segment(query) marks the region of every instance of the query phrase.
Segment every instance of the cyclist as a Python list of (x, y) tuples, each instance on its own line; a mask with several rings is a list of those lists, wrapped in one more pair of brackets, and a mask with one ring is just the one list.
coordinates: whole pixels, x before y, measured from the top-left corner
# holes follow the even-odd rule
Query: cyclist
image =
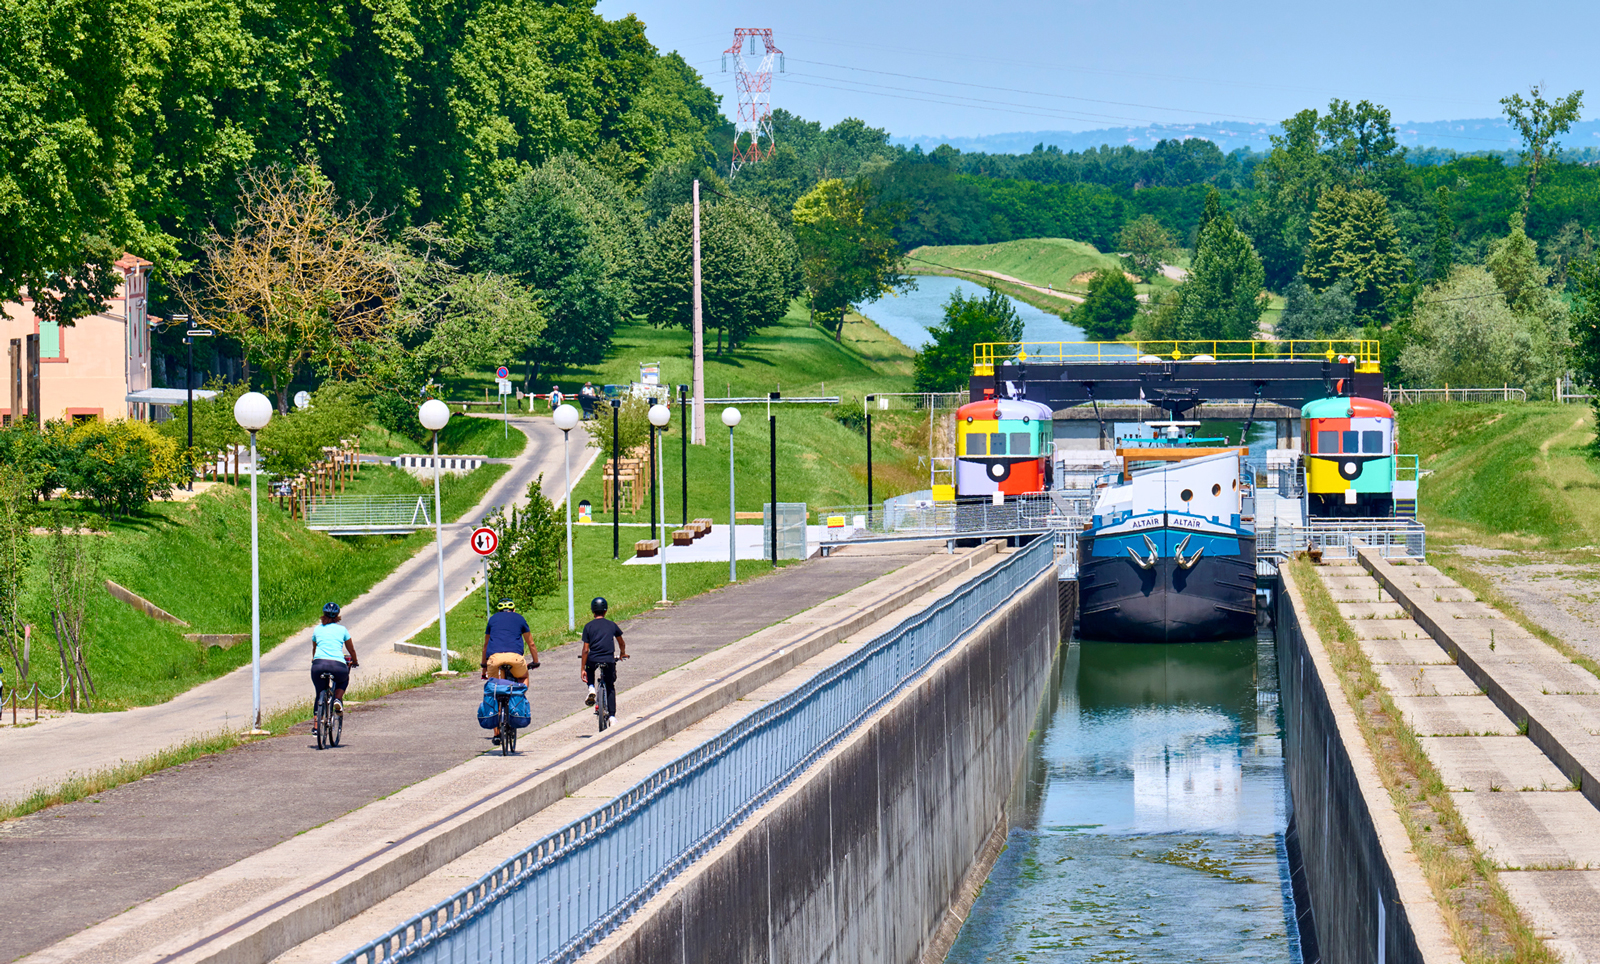
[(580, 677), (588, 686), (586, 705), (594, 706), (597, 698), (596, 684), (604, 686), (611, 715), (608, 725), (614, 724), (617, 710), (616, 693), (616, 662), (627, 658), (626, 645), (620, 626), (606, 617), (608, 602), (602, 597), (595, 597), (591, 602), (592, 617), (582, 632), (582, 650), (580, 656)]
[[(499, 678), (507, 678), (526, 684), (529, 668), (539, 668), (539, 654), (532, 641), (530, 628), (523, 617), (515, 611), (514, 600), (503, 596), (497, 603), (497, 612), (487, 621), (481, 662), (482, 678), (488, 679), (491, 674)], [(492, 738), (493, 745), (499, 745), (501, 734), (496, 726)], [(525, 649), (531, 657), (531, 663), (524, 655)]]
[(340, 623), (342, 610), (335, 602), (329, 602), (324, 606), (320, 624), (312, 631), (313, 653), (311, 674), (316, 690), (320, 693), (323, 688), (322, 675), (329, 674), (333, 676), (334, 700), (342, 712), (342, 698), (348, 686), (349, 670), (359, 664), (351, 635)]

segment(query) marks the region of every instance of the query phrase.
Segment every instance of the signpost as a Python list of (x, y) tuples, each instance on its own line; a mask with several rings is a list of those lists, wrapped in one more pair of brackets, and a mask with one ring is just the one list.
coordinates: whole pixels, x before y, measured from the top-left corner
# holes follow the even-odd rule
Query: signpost
[(503, 438), (508, 439), (509, 428), (506, 423), (507, 407), (507, 399), (512, 393), (513, 389), (509, 379), (510, 372), (508, 367), (502, 365), (497, 368), (495, 374), (497, 381), (499, 394), (502, 400), (503, 430)]
[(484, 566), (484, 578), (486, 609), (486, 618), (492, 616), (492, 607), (490, 601), (489, 581), (487, 565), (489, 556), (493, 554), (498, 548), (498, 534), (492, 527), (482, 526), (475, 529), (471, 535), (470, 540), (472, 549), (482, 557)]
[(303, 390), (297, 392), (293, 398), (293, 402), (297, 410), (304, 410), (309, 407), (311, 395), (307, 392)]

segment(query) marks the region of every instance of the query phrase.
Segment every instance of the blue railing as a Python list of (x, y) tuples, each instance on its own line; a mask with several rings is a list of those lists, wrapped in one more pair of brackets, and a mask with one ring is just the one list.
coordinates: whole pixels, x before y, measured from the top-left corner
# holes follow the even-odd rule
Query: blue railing
[(888, 701), (904, 690), (977, 625), (1041, 573), (1054, 568), (1052, 539), (1039, 539), (930, 608), (881, 635), (783, 697), (752, 712), (718, 736), (663, 767), (603, 807), (532, 845), (469, 887), (341, 959), (340, 964), (376, 964), (406, 960), (439, 964), (471, 960), (475, 964), (536, 964), (573, 961), (592, 947)]

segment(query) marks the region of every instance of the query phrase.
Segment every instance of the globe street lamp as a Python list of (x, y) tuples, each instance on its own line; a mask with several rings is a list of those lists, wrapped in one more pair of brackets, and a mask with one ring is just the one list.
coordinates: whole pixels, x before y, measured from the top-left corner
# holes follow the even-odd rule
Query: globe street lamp
[(736, 562), (735, 515), (735, 489), (734, 472), (733, 429), (740, 423), (742, 416), (737, 408), (727, 406), (721, 414), (721, 421), (729, 428), (729, 544), (730, 548), (729, 565), (729, 583), (737, 582)]
[(579, 423), (581, 415), (577, 408), (569, 404), (562, 404), (554, 411), (553, 420), (557, 428), (564, 432), (564, 459), (566, 471), (565, 494), (564, 502), (565, 510), (567, 570), (567, 595), (569, 632), (575, 629), (573, 556), (572, 545), (571, 483), (570, 470), (570, 431)]
[(252, 577), (251, 584), (252, 614), (252, 720), (250, 735), (265, 734), (261, 727), (260, 665), (260, 609), (259, 542), (257, 502), (257, 476), (256, 433), (268, 424), (272, 416), (272, 403), (263, 393), (247, 392), (238, 399), (234, 407), (234, 416), (240, 427), (248, 431), (250, 436), (251, 546)]
[[(661, 603), (668, 603), (666, 587), (666, 540), (667, 524), (664, 505), (664, 486), (656, 485), (659, 502), (659, 515), (661, 523), (661, 540), (658, 551), (660, 557), (661, 579)], [(654, 429), (665, 430), (670, 420), (671, 414), (670, 406), (663, 404), (655, 404), (650, 409), (648, 415), (649, 420)], [(653, 474), (659, 475), (659, 454), (658, 463), (652, 467)], [(653, 444), (652, 453), (657, 454)], [(664, 450), (665, 440), (661, 448)]]
[(442, 542), (442, 506), (440, 492), (439, 432), (447, 425), (450, 417), (448, 406), (438, 399), (431, 399), (420, 405), (419, 418), (422, 425), (433, 433), (433, 454), (436, 542), (438, 570), (439, 627), (441, 670), (438, 675), (451, 675), (448, 658), (444, 580), (444, 564)]

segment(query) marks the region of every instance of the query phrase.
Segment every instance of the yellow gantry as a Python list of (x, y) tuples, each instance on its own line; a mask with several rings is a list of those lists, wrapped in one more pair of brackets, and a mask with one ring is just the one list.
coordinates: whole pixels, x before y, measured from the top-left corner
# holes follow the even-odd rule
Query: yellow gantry
[(1375, 340), (1349, 339), (1317, 340), (1268, 341), (1254, 340), (1174, 341), (1045, 342), (979, 343), (974, 346), (974, 375), (994, 375), (995, 366), (1009, 361), (1042, 363), (1101, 362), (1135, 362), (1153, 357), (1162, 361), (1261, 361), (1354, 359), (1360, 372), (1379, 371), (1379, 342)]

